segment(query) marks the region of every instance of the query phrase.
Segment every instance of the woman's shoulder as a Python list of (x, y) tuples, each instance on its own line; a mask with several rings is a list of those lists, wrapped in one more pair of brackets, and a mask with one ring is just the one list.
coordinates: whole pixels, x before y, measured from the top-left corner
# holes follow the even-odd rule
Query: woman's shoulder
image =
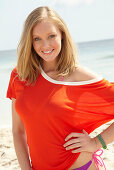
[(12, 67), (11, 73), (13, 76), (17, 75), (17, 68), (15, 66), (13, 69)]
[(14, 81), (14, 83), (15, 83), (18, 84), (16, 83), (21, 84), (25, 82), (23, 80), (22, 82), (18, 74), (17, 69), (18, 68), (14, 67), (11, 72), (11, 77), (12, 81)]
[(75, 69), (72, 75), (73, 80), (77, 82), (83, 81), (87, 81), (99, 78), (101, 76), (99, 75), (98, 74), (87, 67), (80, 65), (78, 65)]

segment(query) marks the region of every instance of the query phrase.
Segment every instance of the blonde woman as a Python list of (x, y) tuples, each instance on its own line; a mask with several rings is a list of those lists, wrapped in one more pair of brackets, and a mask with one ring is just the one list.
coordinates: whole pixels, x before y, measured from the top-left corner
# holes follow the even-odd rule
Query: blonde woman
[(40, 7), (32, 11), (26, 19), (21, 39), (18, 48), (18, 59), (17, 66), (12, 71), (6, 97), (12, 99), (12, 130), (15, 149), (21, 170), (71, 170), (75, 169), (82, 170), (94, 170), (99, 169), (101, 165), (106, 168), (102, 161), (102, 159), (100, 166), (97, 160), (96, 154), (98, 151), (102, 153), (101, 147), (106, 148), (108, 143), (111, 143), (114, 139), (114, 123), (100, 134), (92, 139), (89, 135), (93, 130), (114, 118), (114, 85), (98, 75), (87, 70), (78, 64), (76, 50), (74, 44), (67, 28), (64, 22), (56, 12), (50, 8), (43, 6), (45, 7)]

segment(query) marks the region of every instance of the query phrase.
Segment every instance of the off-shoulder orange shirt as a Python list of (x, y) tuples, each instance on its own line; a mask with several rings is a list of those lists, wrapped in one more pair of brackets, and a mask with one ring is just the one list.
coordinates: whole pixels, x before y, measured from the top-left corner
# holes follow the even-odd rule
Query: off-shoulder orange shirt
[(57, 81), (50, 78), (41, 68), (41, 74), (38, 76), (36, 84), (33, 86), (26, 86), (25, 82), (21, 82), (18, 77), (16, 70), (16, 68), (14, 68), (11, 74), (10, 80), (7, 92), (7, 98), (16, 98), (15, 108), (20, 117), (24, 124), (26, 130), (27, 138), (33, 170), (68, 170), (78, 157), (80, 153), (72, 153), (71, 150), (66, 150), (63, 146), (66, 136), (72, 132), (83, 133), (82, 130), (85, 129), (89, 134), (95, 129), (105, 123), (113, 119), (114, 119), (114, 83), (111, 83), (103, 78), (99, 77), (95, 79), (87, 81), (77, 82), (67, 82)]

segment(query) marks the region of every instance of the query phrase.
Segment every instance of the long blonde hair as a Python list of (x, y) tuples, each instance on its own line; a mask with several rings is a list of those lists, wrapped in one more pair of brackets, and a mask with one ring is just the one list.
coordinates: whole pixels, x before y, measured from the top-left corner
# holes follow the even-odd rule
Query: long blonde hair
[(39, 62), (40, 64), (40, 57), (35, 51), (32, 44), (32, 32), (33, 28), (36, 24), (41, 22), (43, 19), (48, 18), (52, 20), (60, 30), (62, 34), (62, 45), (60, 53), (58, 59), (56, 67), (57, 72), (58, 70), (58, 75), (66, 75), (71, 73), (75, 68), (77, 63), (76, 58), (76, 50), (73, 42), (69, 32), (65, 23), (55, 11), (49, 7), (45, 6), (41, 7), (39, 7), (32, 11), (27, 18), (24, 24), (24, 26), (22, 34), (21, 39), (17, 48), (18, 61), (17, 62), (17, 72), (19, 77), (21, 81), (23, 81), (27, 80), (28, 84), (30, 84), (36, 81), (38, 76), (40, 73)]

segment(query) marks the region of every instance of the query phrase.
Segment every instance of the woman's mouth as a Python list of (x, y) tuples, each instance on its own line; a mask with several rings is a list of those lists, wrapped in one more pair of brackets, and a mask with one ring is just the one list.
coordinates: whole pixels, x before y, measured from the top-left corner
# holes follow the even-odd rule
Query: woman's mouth
[(54, 49), (53, 49), (49, 51), (42, 51), (42, 53), (48, 55), (52, 53)]

